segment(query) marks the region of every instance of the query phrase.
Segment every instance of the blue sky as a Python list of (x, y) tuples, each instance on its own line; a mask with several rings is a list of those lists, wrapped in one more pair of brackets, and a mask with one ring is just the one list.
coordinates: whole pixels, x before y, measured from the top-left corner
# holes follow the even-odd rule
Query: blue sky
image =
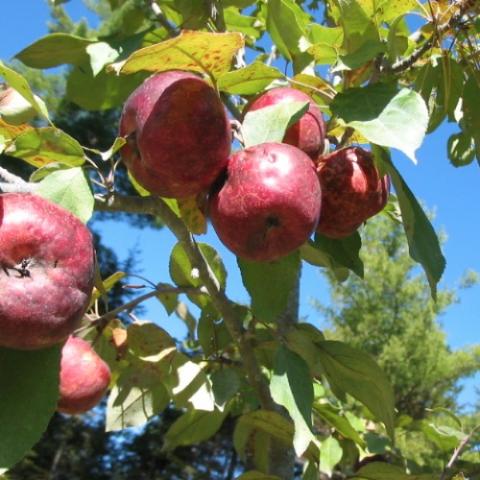
[[(480, 270), (479, 236), (480, 232), (480, 167), (476, 162), (461, 169), (456, 169), (450, 165), (446, 156), (446, 142), (450, 134), (455, 131), (456, 125), (443, 124), (434, 134), (427, 137), (417, 155), (418, 163), (416, 167), (406, 156), (394, 152), (394, 161), (409, 185), (419, 199), (436, 212), (435, 227), (446, 231), (448, 239), (444, 247), (444, 253), (447, 259), (447, 267), (440, 285), (454, 287), (467, 269)], [(175, 242), (171, 233), (148, 230), (137, 230), (119, 222), (108, 222), (101, 228), (106, 244), (115, 249), (121, 259), (125, 257), (133, 246), (137, 245), (142, 251), (139, 267), (143, 270), (142, 274), (154, 281), (168, 281), (168, 255)], [(0, 59), (7, 61), (20, 50), (47, 33), (48, 8), (45, 0), (18, 0), (2, 2), (2, 28), (0, 32)], [(460, 292), (460, 303), (451, 307), (441, 319), (447, 334), (449, 343), (453, 349), (480, 342), (480, 285)], [(318, 314), (310, 307), (310, 300), (315, 297), (327, 303), (328, 295), (325, 282), (317, 269), (305, 265), (302, 278), (301, 315), (318, 326), (322, 325)], [(206, 236), (199, 239), (213, 245), (224, 259), (229, 273), (228, 294), (237, 301), (247, 301), (248, 297), (241, 284), (240, 277), (234, 256), (223, 247), (211, 229)], [(162, 308), (154, 300), (148, 304), (147, 318), (158, 322), (179, 338), (183, 335), (184, 330), (179, 321), (167, 317)], [(75, 20), (88, 14), (80, 0), (72, 0), (66, 7)], [(477, 374), (476, 380), (470, 380), (461, 398), (462, 403), (474, 402), (474, 386), (480, 378)]]

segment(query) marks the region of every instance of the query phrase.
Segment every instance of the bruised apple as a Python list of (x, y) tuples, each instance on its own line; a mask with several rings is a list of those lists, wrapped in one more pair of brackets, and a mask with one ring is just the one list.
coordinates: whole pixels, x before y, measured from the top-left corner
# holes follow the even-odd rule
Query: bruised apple
[(381, 177), (375, 165), (371, 153), (359, 147), (350, 147), (335, 151), (318, 159), (317, 170), (322, 190), (322, 214), (316, 231), (330, 238), (342, 238), (353, 234), (364, 221), (381, 211), (385, 206), (388, 199), (390, 182), (388, 176)]
[(62, 349), (60, 368), (60, 396), (57, 408), (59, 412), (71, 414), (78, 414), (86, 412), (98, 404), (103, 397), (109, 385), (111, 377), (111, 373), (109, 367), (93, 349), (90, 344), (83, 339), (70, 336)]
[(287, 129), (283, 142), (298, 147), (313, 158), (322, 153), (324, 148), (326, 132), (326, 126), (321, 112), (310, 96), (299, 90), (289, 87), (278, 87), (267, 91), (254, 100), (247, 108), (247, 112), (256, 110), (286, 102), (309, 102), (309, 109), (298, 121)]
[(132, 93), (125, 103), (120, 122), (120, 135), (127, 138), (127, 143), (121, 151), (124, 160), (133, 177), (145, 188), (155, 194), (166, 197), (181, 198), (193, 196), (209, 189), (221, 171), (225, 168), (230, 151), (231, 137), (230, 125), (223, 105), (215, 90), (197, 75), (180, 71), (166, 71), (150, 77)]
[(7, 193), (0, 196), (0, 346), (16, 349), (35, 349), (47, 347), (65, 340), (78, 325), (88, 305), (94, 282), (94, 252), (91, 234), (85, 225), (68, 211), (57, 205), (36, 195), (21, 193)]
[(297, 148), (283, 143), (263, 143), (238, 152), (231, 156), (223, 185), (218, 186), (210, 196), (209, 204), (212, 223), (221, 241), (238, 256), (248, 260), (261, 261), (271, 261), (283, 257), (302, 245), (315, 229), (319, 218), (321, 203), (321, 191), (313, 162), (306, 154)]

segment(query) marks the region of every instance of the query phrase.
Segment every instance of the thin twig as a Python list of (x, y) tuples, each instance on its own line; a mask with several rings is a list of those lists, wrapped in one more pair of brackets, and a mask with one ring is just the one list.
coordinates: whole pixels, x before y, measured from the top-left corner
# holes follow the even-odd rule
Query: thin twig
[(222, 288), (219, 288), (218, 282), (194, 240), (191, 234), (183, 222), (169, 207), (161, 198), (153, 197), (140, 197), (112, 195), (107, 198), (96, 197), (96, 209), (102, 211), (149, 214), (160, 218), (182, 245), (192, 266), (198, 269), (200, 279), (210, 295), (213, 304), (223, 318), (231, 336), (236, 342), (246, 370), (249, 382), (258, 394), (259, 401), (263, 409), (275, 410), (276, 406), (270, 394), (269, 387), (257, 361), (253, 346), (245, 334), (242, 323), (237, 314), (231, 301), (226, 295)]
[(119, 313), (132, 310), (140, 304), (151, 298), (161, 294), (199, 293), (202, 293), (200, 289), (192, 287), (184, 287), (158, 286), (157, 288), (126, 303), (116, 308), (93, 320), (86, 326), (81, 329), (95, 326), (101, 329), (108, 324), (109, 321), (115, 318)]
[(2, 167), (0, 167), (0, 178), (1, 178), (6, 182), (11, 184), (24, 185), (28, 183), (20, 177), (14, 174), (13, 174), (6, 169)]
[(407, 70), (411, 67), (428, 51), (434, 46), (435, 42), (440, 41), (442, 35), (449, 30), (457, 25), (461, 20), (464, 14), (471, 8), (475, 6), (476, 1), (468, 0), (460, 0), (456, 3), (459, 7), (459, 11), (451, 17), (449, 21), (438, 27), (432, 35), (422, 45), (412, 52), (410, 56), (398, 61), (392, 65), (384, 67), (384, 72), (389, 73), (398, 73)]
[(175, 26), (171, 24), (164, 14), (162, 10), (155, 0), (151, 0), (150, 5), (151, 10), (155, 15), (161, 25), (167, 30), (168, 34), (172, 37), (178, 36), (180, 32)]
[(446, 480), (449, 472), (452, 468), (471, 439), (477, 430), (479, 428), (474, 428), (460, 443), (453, 453), (449, 461), (443, 471), (441, 475), (440, 480)]

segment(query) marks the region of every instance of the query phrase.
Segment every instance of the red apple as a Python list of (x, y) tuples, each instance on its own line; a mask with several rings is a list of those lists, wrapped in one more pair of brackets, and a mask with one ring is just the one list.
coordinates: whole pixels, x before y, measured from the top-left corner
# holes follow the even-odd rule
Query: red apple
[(104, 395), (109, 385), (111, 377), (111, 373), (109, 367), (93, 349), (89, 343), (80, 338), (73, 337), (69, 337), (62, 350), (60, 369), (60, 397), (57, 408), (59, 412), (71, 414), (78, 414), (86, 412), (98, 404)]
[(316, 227), (320, 213), (321, 195), (320, 187), (313, 162), (306, 154), (297, 148), (286, 144), (276, 143), (264, 143), (235, 153), (229, 160), (225, 183), (211, 195), (209, 203), (212, 223), (221, 241), (238, 256), (246, 259), (258, 261), (270, 261), (275, 260), (292, 252), (306, 241)]
[(371, 153), (359, 147), (350, 147), (335, 151), (318, 159), (317, 170), (322, 190), (322, 214), (316, 231), (330, 238), (342, 238), (350, 235), (355, 232), (362, 223), (383, 209), (388, 199), (390, 182), (388, 176), (381, 177), (375, 165)]
[(180, 71), (167, 71), (150, 77), (130, 95), (124, 107), (120, 123), (120, 134), (128, 139), (121, 152), (128, 168), (138, 182), (149, 191), (160, 196), (178, 198), (193, 196), (209, 189), (212, 184), (226, 165), (230, 151), (231, 137), (230, 125), (223, 105), (215, 90), (197, 75)]
[(94, 282), (94, 252), (91, 234), (85, 225), (67, 210), (38, 196), (22, 193), (7, 193), (0, 196), (0, 346), (17, 349), (35, 349), (47, 347), (65, 340), (78, 325), (88, 305)]
[(302, 91), (288, 87), (279, 87), (270, 90), (262, 94), (246, 107), (246, 112), (252, 111), (286, 102), (310, 102), (308, 111), (296, 123), (289, 127), (282, 142), (298, 147), (313, 158), (322, 153), (324, 148), (326, 132), (326, 126), (321, 112), (311, 97)]

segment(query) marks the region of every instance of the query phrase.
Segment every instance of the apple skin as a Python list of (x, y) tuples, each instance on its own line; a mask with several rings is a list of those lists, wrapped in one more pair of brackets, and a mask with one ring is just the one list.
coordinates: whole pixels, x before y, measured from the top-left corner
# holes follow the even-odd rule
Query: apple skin
[(23, 193), (8, 193), (0, 195), (0, 293), (0, 346), (16, 349), (36, 349), (45, 348), (64, 341), (78, 325), (89, 303), (94, 281), (94, 251), (91, 234), (85, 225), (67, 210), (39, 196)]
[(94, 350), (89, 343), (80, 338), (70, 336), (62, 349), (60, 368), (60, 398), (57, 406), (57, 410), (62, 413), (73, 414), (81, 414), (91, 409), (99, 403), (105, 394), (111, 379), (111, 375), (110, 368)]
[(283, 142), (300, 148), (312, 158), (314, 158), (323, 152), (325, 144), (326, 130), (326, 125), (321, 112), (311, 97), (302, 91), (289, 87), (278, 87), (267, 91), (252, 101), (246, 108), (246, 112), (252, 111), (286, 102), (310, 102), (308, 111), (294, 124), (287, 129)]
[(390, 181), (387, 175), (382, 178), (374, 164), (373, 158), (371, 153), (359, 147), (347, 147), (333, 152), (318, 159), (317, 170), (322, 190), (322, 214), (316, 231), (330, 238), (338, 239), (346, 237), (354, 233), (362, 223), (382, 210), (385, 206), (388, 200)]
[(263, 143), (235, 153), (230, 157), (225, 182), (214, 190), (209, 199), (209, 209), (212, 223), (221, 241), (233, 252), (241, 258), (256, 261), (272, 261), (287, 255), (303, 244), (316, 228), (321, 208), (321, 191), (314, 165), (310, 157), (296, 147), (281, 143)]
[(215, 90), (199, 77), (191, 73), (179, 71), (166, 71), (150, 77), (132, 93), (125, 103), (120, 122), (120, 135), (126, 137), (128, 143), (122, 148), (121, 153), (128, 168), (136, 180), (145, 188), (153, 193), (164, 197), (181, 198), (193, 196), (208, 190), (227, 163), (232, 139), (230, 125), (223, 105)]

